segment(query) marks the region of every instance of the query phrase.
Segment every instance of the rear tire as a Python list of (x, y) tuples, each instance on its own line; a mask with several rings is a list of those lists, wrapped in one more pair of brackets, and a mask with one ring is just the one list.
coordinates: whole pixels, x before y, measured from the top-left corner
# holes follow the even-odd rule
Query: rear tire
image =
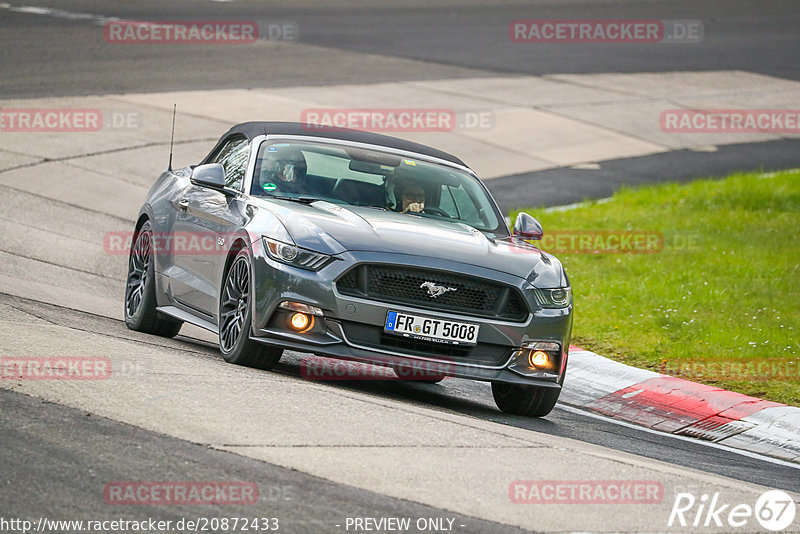
[(251, 300), (252, 293), (250, 253), (246, 247), (239, 251), (226, 273), (220, 297), (219, 310), (219, 342), (222, 355), (227, 362), (239, 365), (268, 370), (274, 368), (281, 358), (283, 349), (268, 346), (252, 340), (249, 338), (252, 317)]
[(555, 406), (560, 395), (561, 389), (557, 388), (538, 386), (527, 386), (497, 382), (492, 382), (492, 391), (494, 399), (499, 409), (505, 413), (535, 417), (542, 417), (548, 415)]
[(146, 221), (136, 234), (129, 254), (128, 271), (126, 286), (124, 313), (126, 325), (129, 329), (146, 333), (170, 338), (176, 336), (181, 328), (183, 322), (162, 316), (156, 311), (157, 303), (155, 287), (154, 254), (152, 244), (152, 228), (150, 222)]

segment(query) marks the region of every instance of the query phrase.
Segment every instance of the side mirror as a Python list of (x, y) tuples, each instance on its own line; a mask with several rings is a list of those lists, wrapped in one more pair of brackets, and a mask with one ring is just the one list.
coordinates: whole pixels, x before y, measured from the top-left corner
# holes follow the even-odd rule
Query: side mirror
[(513, 232), (514, 236), (524, 239), (541, 240), (543, 235), (543, 228), (537, 219), (526, 213), (522, 212), (517, 216), (514, 226)]
[(225, 179), (224, 170), (221, 164), (215, 163), (196, 166), (193, 170), (190, 180), (193, 184), (220, 190), (225, 188)]

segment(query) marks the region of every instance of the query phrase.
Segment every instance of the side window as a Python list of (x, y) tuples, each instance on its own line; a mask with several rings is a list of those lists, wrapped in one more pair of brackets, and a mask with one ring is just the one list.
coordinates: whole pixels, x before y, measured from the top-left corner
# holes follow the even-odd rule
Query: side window
[(249, 157), (249, 143), (246, 138), (241, 137), (232, 139), (225, 144), (216, 156), (209, 161), (211, 163), (219, 163), (223, 166), (225, 173), (226, 188), (227, 187), (241, 191)]

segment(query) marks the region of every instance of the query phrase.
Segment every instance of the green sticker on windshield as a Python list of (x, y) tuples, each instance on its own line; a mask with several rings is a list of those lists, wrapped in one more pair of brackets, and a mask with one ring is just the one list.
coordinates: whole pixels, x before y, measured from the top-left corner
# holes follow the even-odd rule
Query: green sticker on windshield
[(273, 183), (266, 183), (262, 185), (262, 189), (266, 191), (273, 191), (277, 189), (277, 185)]

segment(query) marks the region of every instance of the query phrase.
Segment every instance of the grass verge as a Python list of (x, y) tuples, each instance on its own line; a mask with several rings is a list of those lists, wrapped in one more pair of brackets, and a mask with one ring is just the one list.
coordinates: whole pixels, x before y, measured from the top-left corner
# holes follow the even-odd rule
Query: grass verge
[(525, 209), (542, 223), (546, 234), (541, 248), (552, 252), (563, 261), (573, 287), (575, 312), (573, 343), (624, 363), (800, 407), (800, 275), (800, 170), (763, 174), (737, 174), (721, 180), (702, 180), (686, 184), (668, 184), (620, 191), (610, 199), (589, 203), (567, 210)]

